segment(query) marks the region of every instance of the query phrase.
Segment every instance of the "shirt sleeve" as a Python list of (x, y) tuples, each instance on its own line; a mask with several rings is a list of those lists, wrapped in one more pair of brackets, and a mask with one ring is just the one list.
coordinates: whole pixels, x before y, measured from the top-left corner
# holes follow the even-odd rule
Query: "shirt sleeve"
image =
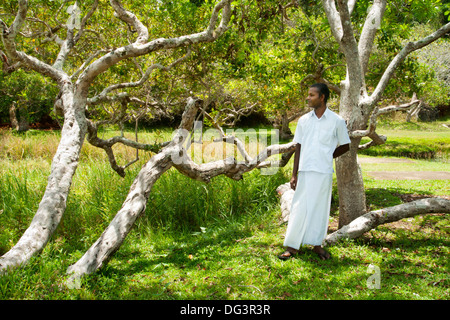
[(351, 142), (348, 134), (348, 130), (344, 119), (339, 119), (337, 127), (337, 135), (338, 145), (343, 145), (348, 144)]
[(302, 131), (302, 127), (300, 121), (300, 119), (297, 124), (297, 126), (294, 135), (293, 142), (300, 144), (302, 143), (302, 135), (303, 137)]

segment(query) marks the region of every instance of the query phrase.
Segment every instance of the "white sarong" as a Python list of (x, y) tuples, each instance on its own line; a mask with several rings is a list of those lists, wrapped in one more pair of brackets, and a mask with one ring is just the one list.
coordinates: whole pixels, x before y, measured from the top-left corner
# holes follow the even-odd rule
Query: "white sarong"
[(322, 173), (311, 171), (300, 171), (298, 177), (296, 189), (293, 197), (284, 244), (285, 247), (290, 247), (298, 250), (302, 244), (316, 245), (321, 245), (327, 233), (330, 212), (332, 185), (332, 173)]

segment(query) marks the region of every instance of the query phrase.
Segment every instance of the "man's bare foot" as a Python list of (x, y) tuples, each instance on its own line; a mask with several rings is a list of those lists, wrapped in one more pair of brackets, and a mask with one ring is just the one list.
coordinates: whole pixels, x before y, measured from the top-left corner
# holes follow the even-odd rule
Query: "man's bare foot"
[(298, 251), (298, 250), (288, 247), (285, 252), (278, 256), (281, 260), (287, 260), (294, 256)]
[(323, 260), (327, 260), (331, 258), (331, 255), (325, 250), (320, 246), (314, 246), (313, 251)]

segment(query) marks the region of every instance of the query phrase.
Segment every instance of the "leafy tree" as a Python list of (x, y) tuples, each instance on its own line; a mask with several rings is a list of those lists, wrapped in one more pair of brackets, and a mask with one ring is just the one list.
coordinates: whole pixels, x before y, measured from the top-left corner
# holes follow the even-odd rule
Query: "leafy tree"
[(20, 69), (8, 75), (0, 71), (0, 94), (3, 97), (0, 102), (0, 119), (5, 122), (10, 122), (13, 127), (19, 131), (26, 131), (29, 127), (29, 123), (38, 122), (44, 117), (49, 115), (52, 111), (53, 101), (56, 94), (55, 86), (38, 74), (28, 72)]

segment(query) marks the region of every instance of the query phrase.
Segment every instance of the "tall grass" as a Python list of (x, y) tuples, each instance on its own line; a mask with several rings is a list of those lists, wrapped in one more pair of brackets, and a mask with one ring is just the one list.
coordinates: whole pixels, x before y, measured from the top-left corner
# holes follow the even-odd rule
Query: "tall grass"
[[(263, 215), (277, 204), (275, 188), (286, 181), (286, 177), (281, 170), (275, 175), (261, 177), (258, 171), (245, 174), (243, 180), (237, 181), (221, 176), (214, 178), (212, 183), (206, 184), (186, 177), (174, 169), (171, 169), (154, 184), (144, 215), (138, 222), (141, 232), (155, 232), (160, 229), (183, 233), (197, 231), (214, 221), (228, 221), (243, 215)], [(33, 217), (46, 186), (46, 178), (50, 170), (52, 154), (57, 148), (59, 134), (55, 132), (42, 133), (38, 132), (30, 132), (24, 135), (15, 134), (4, 130), (0, 136), (2, 147), (0, 155), (1, 163), (0, 174), (2, 213), (0, 217), (0, 253), (4, 253), (21, 235)], [(111, 169), (103, 151), (86, 143), (83, 147), (79, 165), (73, 180), (65, 214), (54, 238), (66, 238), (66, 244), (78, 249), (80, 241), (88, 244), (93, 242), (107, 226), (115, 214), (119, 211), (133, 181), (143, 163), (151, 157), (151, 153), (141, 153), (139, 162), (129, 169), (125, 178), (120, 177)], [(115, 151), (118, 162), (124, 163), (135, 157), (134, 150), (119, 146)], [(163, 137), (170, 137), (167, 132), (146, 133), (144, 139), (150, 141)], [(106, 134), (113, 135), (114, 131)]]

